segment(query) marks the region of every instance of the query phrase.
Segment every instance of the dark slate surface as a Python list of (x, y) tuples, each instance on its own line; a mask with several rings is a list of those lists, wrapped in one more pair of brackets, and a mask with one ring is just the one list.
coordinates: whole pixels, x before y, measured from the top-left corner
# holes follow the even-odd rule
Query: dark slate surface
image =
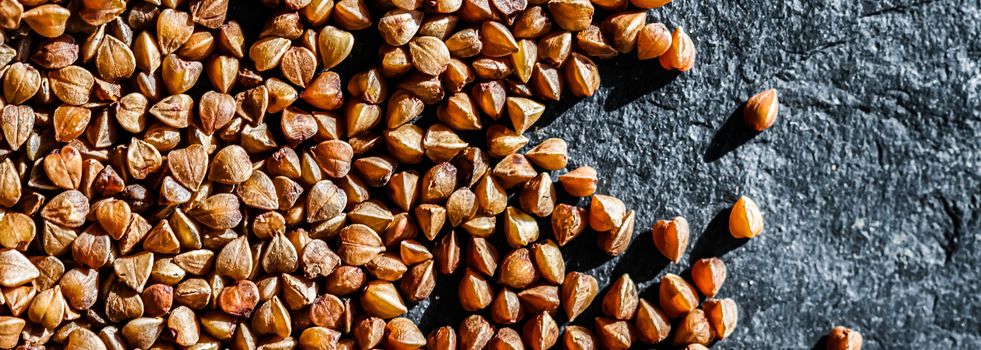
[[(678, 0), (664, 8), (650, 11), (653, 19), (690, 30), (699, 52), (695, 70), (674, 78), (652, 62), (638, 63), (630, 56), (602, 62), (603, 88), (596, 97), (551, 106), (543, 125), (532, 132), (533, 145), (546, 137), (561, 137), (570, 142), (571, 165), (592, 164), (602, 175), (601, 192), (621, 197), (638, 215), (636, 238), (626, 256), (608, 261), (596, 253), (593, 236), (586, 236), (565, 250), (570, 269), (584, 269), (597, 276), (604, 287), (612, 277), (628, 271), (646, 290), (642, 294), (656, 299), (656, 282), (665, 272), (680, 273), (697, 257), (721, 255), (731, 274), (720, 296), (734, 298), (742, 309), (736, 334), (716, 345), (719, 349), (812, 348), (834, 324), (854, 327), (866, 336), (865, 349), (981, 349), (981, 285), (978, 281), (981, 264), (981, 170), (981, 13), (978, 0), (946, 1), (710, 1)], [(652, 246), (649, 226), (657, 219), (678, 215), (687, 216), (692, 228), (692, 246), (682, 264), (668, 266)], [(769, 130), (753, 136), (734, 117), (740, 104), (756, 92), (769, 87), (780, 89), (781, 119)], [(767, 228), (761, 236), (743, 243), (726, 235), (727, 208), (741, 193), (752, 197), (763, 207)], [(413, 314), (429, 329), (444, 324), (459, 324), (455, 308), (455, 280), (439, 280), (438, 300), (415, 307)]]

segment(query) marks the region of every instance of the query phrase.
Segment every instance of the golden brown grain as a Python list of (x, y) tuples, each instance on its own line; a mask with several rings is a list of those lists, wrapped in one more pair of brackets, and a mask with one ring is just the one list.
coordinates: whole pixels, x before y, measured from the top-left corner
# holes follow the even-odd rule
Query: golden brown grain
[(673, 319), (681, 316), (691, 311), (697, 307), (699, 302), (699, 296), (695, 289), (689, 283), (679, 276), (672, 274), (667, 274), (661, 278), (659, 289), (659, 300), (662, 311), (669, 317)]
[(746, 103), (743, 113), (743, 119), (752, 129), (759, 132), (767, 129), (773, 125), (776, 121), (779, 107), (777, 92), (775, 89), (768, 89), (751, 97)]
[(862, 334), (852, 329), (841, 326), (835, 326), (828, 335), (827, 344), (827, 350), (861, 350), (863, 341)]
[(666, 257), (675, 263), (679, 262), (687, 249), (689, 241), (689, 227), (686, 219), (680, 216), (669, 220), (660, 220), (655, 223), (652, 228), (653, 241), (658, 250)]
[(692, 281), (705, 297), (714, 297), (725, 282), (727, 274), (727, 270), (726, 266), (722, 260), (718, 258), (705, 258), (697, 261), (693, 264), (691, 269)]
[(740, 238), (752, 238), (763, 231), (765, 223), (759, 208), (755, 202), (750, 198), (742, 195), (733, 206), (729, 216), (729, 230), (733, 237)]

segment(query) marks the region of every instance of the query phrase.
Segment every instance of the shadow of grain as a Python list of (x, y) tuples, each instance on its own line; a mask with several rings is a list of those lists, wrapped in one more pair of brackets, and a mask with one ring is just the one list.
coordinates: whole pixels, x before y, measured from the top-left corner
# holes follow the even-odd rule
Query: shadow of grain
[(546, 104), (546, 110), (536, 125), (537, 128), (548, 126), (571, 109), (581, 101), (596, 98), (602, 98), (604, 111), (613, 111), (666, 86), (673, 81), (681, 74), (677, 71), (664, 69), (656, 60), (638, 62), (635, 55), (629, 54), (606, 60), (593, 60), (597, 64), (601, 79), (601, 87), (594, 96), (583, 98), (576, 97), (567, 91), (559, 101), (551, 101)]
[(681, 73), (675, 70), (666, 70), (656, 60), (638, 61), (634, 53), (617, 56), (608, 60), (596, 61), (602, 78), (601, 87), (607, 91), (604, 107), (605, 111), (612, 111), (618, 109), (663, 87), (675, 80)]
[(727, 207), (716, 213), (697, 240), (689, 255), (690, 262), (693, 263), (699, 259), (711, 257), (720, 257), (733, 250), (747, 243), (750, 239), (742, 239), (733, 237), (729, 232), (728, 225), (730, 209)]
[(748, 127), (742, 120), (742, 115), (745, 104), (738, 107), (728, 118), (719, 130), (717, 130), (703, 156), (703, 161), (710, 163), (716, 161), (761, 133)]
[(822, 335), (811, 349), (814, 350), (823, 350), (827, 349), (827, 345), (828, 337), (827, 335)]
[(617, 279), (623, 274), (629, 274), (632, 280), (637, 284), (641, 284), (652, 280), (658, 276), (671, 262), (656, 250), (650, 230), (646, 230), (635, 236), (633, 241), (612, 271), (611, 281)]

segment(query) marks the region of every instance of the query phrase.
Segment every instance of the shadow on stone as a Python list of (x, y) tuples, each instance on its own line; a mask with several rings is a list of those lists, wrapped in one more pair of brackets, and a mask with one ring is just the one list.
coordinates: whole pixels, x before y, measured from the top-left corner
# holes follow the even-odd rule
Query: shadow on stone
[(597, 242), (597, 233), (588, 228), (587, 230), (565, 245), (562, 249), (564, 255), (571, 258), (566, 263), (566, 271), (587, 271), (597, 267), (609, 261), (612, 258), (598, 249)]
[[(656, 60), (646, 61), (639, 64), (635, 55), (621, 55), (612, 59), (606, 60), (594, 60), (598, 67), (601, 78), (601, 87), (599, 91), (606, 91), (604, 110), (609, 111), (618, 109), (667, 85), (679, 76), (680, 72), (665, 69), (658, 64)], [(546, 109), (542, 116), (532, 129), (533, 130), (549, 125), (578, 103), (585, 98), (573, 96), (567, 88), (560, 101), (545, 101)], [(586, 99), (598, 97), (595, 95)]]
[(645, 230), (637, 236), (617, 263), (612, 272), (611, 278), (611, 283), (625, 273), (629, 274), (632, 280), (638, 284), (642, 284), (656, 278), (671, 262), (656, 250), (650, 230)]
[(827, 349), (827, 343), (828, 337), (829, 336), (825, 335), (820, 338), (819, 339), (811, 349), (814, 350), (823, 350)]
[(545, 110), (539, 120), (532, 126), (531, 131), (535, 131), (549, 125), (560, 117), (582, 100), (582, 98), (575, 97), (569, 93), (565, 93), (559, 101), (541, 101), (546, 105)]
[(730, 208), (724, 208), (716, 214), (699, 237), (696, 242), (689, 255), (691, 264), (702, 258), (715, 257), (720, 257), (733, 250), (747, 243), (750, 239), (741, 239), (733, 237), (729, 232), (728, 227)]
[(709, 146), (703, 156), (704, 161), (710, 163), (715, 161), (721, 158), (733, 150), (744, 144), (760, 133), (748, 127), (742, 120), (742, 115), (745, 104), (738, 107), (728, 118), (719, 130), (714, 135)]
[(618, 109), (638, 99), (648, 95), (653, 91), (662, 88), (676, 79), (681, 73), (677, 71), (664, 69), (656, 60), (638, 61), (635, 53), (618, 56), (608, 60), (595, 60), (600, 72), (602, 89), (608, 92), (605, 99), (604, 110), (609, 111)]

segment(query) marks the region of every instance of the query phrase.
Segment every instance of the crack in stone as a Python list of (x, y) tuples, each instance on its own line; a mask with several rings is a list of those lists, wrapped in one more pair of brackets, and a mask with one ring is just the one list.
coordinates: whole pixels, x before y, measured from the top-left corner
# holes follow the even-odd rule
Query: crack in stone
[(914, 3), (895, 6), (884, 8), (870, 12), (862, 14), (860, 18), (868, 18), (887, 14), (896, 13), (902, 13), (910, 9), (930, 4), (940, 0), (928, 0), (926, 1), (916, 2)]
[(963, 215), (953, 202), (941, 195), (939, 199), (943, 207), (944, 212), (949, 218), (951, 222), (951, 228), (948, 230), (944, 230), (943, 235), (944, 240), (940, 244), (945, 254), (945, 265), (949, 265), (954, 255), (960, 247), (961, 239), (963, 236)]
[(844, 39), (828, 42), (811, 49), (802, 51), (796, 50), (786, 50), (786, 52), (793, 54), (804, 56), (800, 61), (802, 62), (808, 60), (815, 55), (823, 51), (847, 44), (852, 40)]
[(877, 153), (877, 157), (878, 163), (881, 167), (885, 167), (885, 159), (884, 161), (885, 150), (880, 139), (876, 138), (877, 139), (874, 139), (875, 144)]

